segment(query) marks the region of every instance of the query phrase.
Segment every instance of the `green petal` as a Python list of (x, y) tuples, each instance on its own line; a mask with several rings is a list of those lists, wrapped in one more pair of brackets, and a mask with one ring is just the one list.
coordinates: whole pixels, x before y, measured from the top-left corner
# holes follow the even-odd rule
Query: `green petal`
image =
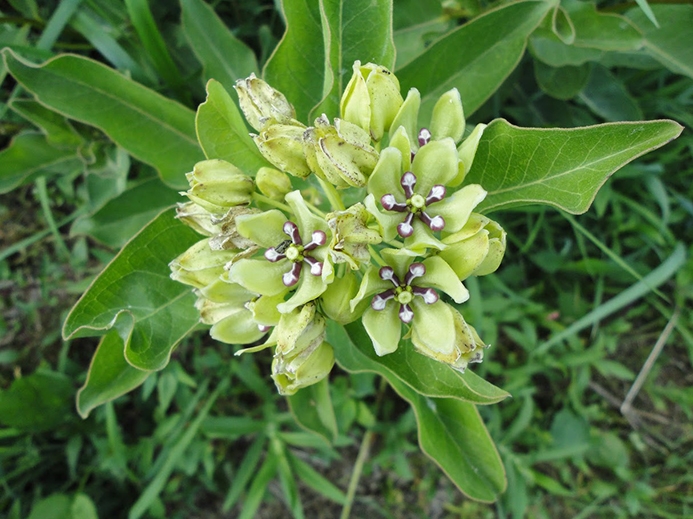
[(210, 300), (219, 303), (235, 303), (240, 305), (252, 299), (255, 295), (236, 283), (229, 283), (222, 278), (200, 289), (200, 294)]
[(472, 274), (476, 276), (481, 276), (489, 274), (493, 272), (499, 267), (504, 255), (506, 247), (506, 232), (495, 221), (490, 221), (486, 228), (489, 233), (489, 248), (488, 253), (482, 262)]
[(406, 131), (403, 126), (401, 126), (391, 134), (389, 146), (399, 149), (402, 155), (402, 165), (401, 172), (411, 171), (411, 154), (413, 150), (411, 142)]
[(239, 307), (237, 312), (233, 313), (215, 324), (210, 330), (211, 337), (222, 342), (229, 344), (247, 344), (258, 341), (266, 332), (260, 331), (257, 324), (253, 319), (252, 313), (243, 307)]
[(425, 255), (428, 249), (434, 249), (441, 250), (446, 247), (443, 243), (434, 236), (430, 228), (418, 219), (415, 219), (412, 224), (413, 225), (414, 231), (412, 235), (404, 240), (405, 247), (410, 250), (412, 255)]
[(287, 239), (287, 235), (283, 231), (283, 226), (287, 219), (283, 213), (275, 209), (255, 214), (240, 215), (236, 217), (236, 227), (239, 234), (244, 237), (265, 248), (275, 247)]
[(450, 196), (446, 197), (443, 201), (433, 204), (426, 210), (430, 216), (439, 215), (445, 219), (445, 232), (454, 233), (463, 228), (467, 221), (473, 210), (485, 197), (487, 193), (479, 184), (470, 184), (462, 188)]
[(374, 196), (378, 203), (384, 194), (394, 194), (401, 203), (405, 200), (400, 181), (403, 174), (401, 167), (402, 163), (402, 155), (399, 149), (393, 147), (389, 147), (382, 150), (378, 161), (368, 181), (368, 191)]
[(408, 93), (406, 98), (400, 108), (391, 125), (391, 129), (397, 130), (400, 126), (404, 127), (409, 137), (411, 143), (418, 143), (418, 133), (419, 129), (418, 122), (418, 116), (421, 99), (419, 91), (415, 88), (411, 88)]
[[(275, 326), (279, 321), (281, 315), (277, 308), (278, 305), (283, 302), (285, 293), (283, 292), (275, 296), (262, 296), (256, 300), (249, 304), (249, 309), (253, 315), (254, 320), (259, 324), (267, 326)], [(286, 290), (288, 293), (288, 288)]]
[(364, 199), (363, 203), (368, 211), (377, 221), (380, 227), (380, 234), (382, 235), (383, 241), (392, 241), (398, 236), (397, 231), (397, 226), (404, 218), (402, 213), (383, 212), (377, 207), (374, 195), (370, 194)]
[(412, 343), (422, 353), (442, 362), (450, 363), (455, 361), (458, 355), (455, 346), (455, 334), (452, 308), (441, 301), (428, 305), (416, 297), (412, 303), (414, 314), (412, 325)]
[[(327, 285), (322, 276), (315, 276), (310, 273), (310, 268), (305, 262), (302, 266), (302, 270), (297, 290), (294, 293), (287, 301), (278, 305), (277, 310), (283, 314), (291, 311), (300, 306), (318, 298), (326, 289)], [(323, 266), (323, 275), (326, 267), (331, 271), (331, 265), (327, 261)]]
[(285, 199), (291, 208), (295, 216), (297, 221), (295, 222), (298, 226), (300, 235), (304, 243), (308, 243), (311, 239), (312, 232), (316, 230), (321, 230), (326, 233), (329, 238), (330, 235), (329, 228), (325, 220), (314, 215), (308, 208), (305, 201), (301, 195), (300, 191), (296, 190), (286, 195)]
[(374, 349), (378, 356), (382, 356), (393, 352), (397, 350), (401, 336), (401, 322), (398, 317), (399, 305), (389, 302), (383, 311), (376, 311), (369, 307), (363, 314), (362, 321), (364, 326), (373, 343)]
[(438, 140), (448, 137), (452, 138), (455, 142), (459, 142), (464, 133), (465, 127), (465, 120), (464, 113), (459, 91), (455, 87), (441, 96), (436, 103), (433, 110), (430, 129), (433, 139)]
[(432, 186), (437, 184), (446, 185), (458, 174), (458, 160), (457, 151), (454, 141), (450, 138), (437, 141), (432, 141), (421, 148), (417, 153), (412, 164), (412, 170), (418, 179), (415, 188), (415, 192), (425, 197), (429, 192)]
[(450, 186), (454, 187), (462, 183), (472, 166), (476, 151), (481, 137), (486, 126), (485, 124), (478, 124), (471, 133), (462, 143), (458, 149), (458, 155), (459, 159), (458, 168), (458, 172), (456, 176), (449, 184)]
[(361, 281), (358, 292), (350, 302), (350, 309), (353, 312), (358, 304), (364, 299), (368, 299), (377, 293), (382, 292), (392, 287), (392, 284), (381, 279), (378, 274), (379, 270), (376, 266), (370, 266), (364, 275)]
[(471, 237), (475, 235), (491, 222), (490, 219), (478, 213), (472, 212), (469, 217), (463, 228), (456, 232), (455, 233), (446, 235), (442, 240), (444, 244), (453, 244)]
[(281, 260), (275, 263), (272, 263), (264, 259), (242, 259), (233, 264), (229, 270), (228, 277), (229, 281), (236, 283), (255, 293), (268, 296), (274, 296), (279, 294), (286, 290), (286, 286), (282, 283), (282, 276), (290, 267), (290, 263), (286, 260)]
[(482, 230), (475, 235), (456, 243), (449, 245), (447, 249), (441, 252), (439, 256), (450, 266), (460, 280), (464, 280), (476, 271), (481, 266), (488, 254), (489, 250), (489, 244), (488, 231)]
[(459, 304), (469, 300), (469, 293), (462, 283), (454, 270), (440, 256), (433, 256), (422, 261), (426, 268), (426, 272), (421, 281), (421, 286), (428, 286), (447, 293), (455, 302)]

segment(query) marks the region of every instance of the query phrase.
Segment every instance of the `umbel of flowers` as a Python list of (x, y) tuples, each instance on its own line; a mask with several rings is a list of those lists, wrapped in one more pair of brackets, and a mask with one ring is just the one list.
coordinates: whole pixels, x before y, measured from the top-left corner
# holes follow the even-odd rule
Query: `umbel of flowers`
[(454, 88), (439, 97), (427, 126), (419, 126), (420, 93), (412, 88), (403, 99), (396, 76), (380, 65), (356, 63), (340, 102), (340, 117), (319, 116), (309, 127), (297, 120), (294, 108), (283, 94), (253, 75), (235, 85), (244, 117), (257, 133), (251, 135), (261, 153), (274, 167), (264, 167), (249, 175), (222, 159), (199, 162), (189, 174), (188, 202), (179, 204), (178, 217), (205, 237), (170, 264), (172, 278), (195, 288), (201, 321), (211, 326), (211, 337), (224, 343), (250, 345), (236, 354), (274, 348), (272, 376), (280, 393), (291, 394), (326, 377), (334, 364), (334, 348), (326, 340), (326, 318), (345, 325), (360, 318), (379, 357), (412, 345), (419, 352), (463, 372), (469, 363), (480, 362), (486, 347), (473, 327), (467, 324), (457, 307), (470, 298), (463, 282), (469, 276), (485, 275), (497, 270), (505, 251), (505, 231), (495, 222), (473, 210), (487, 195), (481, 185), (464, 183), (485, 126), (480, 124), (465, 135), (465, 120), (459, 92)]

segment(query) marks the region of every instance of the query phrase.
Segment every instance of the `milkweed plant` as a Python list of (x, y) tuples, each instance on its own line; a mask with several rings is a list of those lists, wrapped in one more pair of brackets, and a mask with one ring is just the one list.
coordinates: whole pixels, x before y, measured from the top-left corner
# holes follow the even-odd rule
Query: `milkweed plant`
[[(506, 486), (503, 465), (476, 407), (500, 402), (509, 394), (474, 373), (474, 366), (490, 354), (503, 358), (503, 343), (486, 344), (483, 326), (466, 315), (471, 293), (464, 285), (472, 277), (493, 275), (506, 256), (506, 232), (496, 218), (496, 212), (539, 203), (577, 215), (588, 210), (602, 184), (623, 165), (679, 136), (681, 126), (670, 120), (612, 123), (568, 129), (519, 128), (503, 119), (468, 125), (464, 112), (475, 113), (504, 82), (522, 57), (527, 40), (535, 30), (551, 39), (559, 15), (567, 19), (572, 12), (553, 2), (527, 0), (502, 4), (451, 31), (395, 68), (391, 2), (353, 2), (343, 8), (353, 15), (369, 10), (358, 24), (322, 5), (316, 19), (302, 3), (284, 1), (287, 32), (260, 73), (252, 50), (233, 47), (250, 62), (248, 73), (223, 82), (209, 78), (206, 101), (193, 113), (100, 64), (68, 54), (35, 66), (9, 50), (3, 51), (6, 69), (43, 104), (101, 129), (134, 156), (156, 167), (167, 186), (183, 192), (175, 209), (164, 210), (131, 239), (86, 291), (65, 320), (64, 338), (103, 335), (77, 400), (80, 415), (142, 384), (150, 374), (165, 367), (177, 343), (202, 324), (214, 340), (234, 346), (236, 356), (261, 352), (257, 362), (271, 362), (271, 377), (278, 392), (286, 396), (298, 423), (330, 440), (338, 435), (328, 383), (336, 364), (346, 372), (377, 372), (415, 411), (421, 448), (465, 494), (477, 500), (494, 501)], [(227, 30), (203, 5), (184, 1), (184, 14), (195, 6), (214, 31)], [(642, 44), (624, 23), (618, 27), (634, 46)], [(211, 58), (205, 64), (222, 75), (229, 71)], [(207, 55), (204, 37), (194, 49), (200, 57)], [(101, 103), (117, 103), (117, 110), (94, 109)], [(70, 96), (89, 96), (90, 104)], [(154, 134), (159, 146), (147, 144)]]

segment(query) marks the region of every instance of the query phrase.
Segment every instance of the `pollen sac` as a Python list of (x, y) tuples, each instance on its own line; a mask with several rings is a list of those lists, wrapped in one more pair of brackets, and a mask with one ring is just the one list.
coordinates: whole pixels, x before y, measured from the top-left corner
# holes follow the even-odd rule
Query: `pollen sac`
[(195, 165), (193, 171), (186, 175), (191, 188), (185, 194), (189, 199), (205, 209), (213, 213), (225, 213), (229, 207), (248, 204), (252, 198), (254, 187), (253, 179), (231, 164), (225, 161), (217, 159), (213, 159), (199, 162)]
[(389, 131), (392, 123), (403, 101), (400, 91), (399, 83), (395, 75), (384, 67), (370, 63), (362, 66), (358, 59), (353, 66), (353, 74), (343, 94), (340, 104), (341, 115), (343, 119), (357, 125), (369, 133), (371, 138), (377, 142), (381, 140), (385, 131)]
[(240, 107), (249, 123), (255, 130), (260, 131), (273, 122), (278, 123), (286, 123), (294, 119), (296, 115), (293, 107), (282, 93), (272, 87), (263, 80), (252, 74), (247, 78), (238, 80), (234, 86), (238, 94)]

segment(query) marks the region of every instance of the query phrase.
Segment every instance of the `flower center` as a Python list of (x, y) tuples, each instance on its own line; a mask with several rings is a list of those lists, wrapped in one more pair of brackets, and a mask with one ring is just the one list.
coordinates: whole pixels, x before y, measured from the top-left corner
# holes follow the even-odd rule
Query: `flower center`
[(285, 286), (292, 286), (298, 283), (304, 262), (309, 266), (311, 274), (315, 276), (322, 276), (323, 263), (317, 260), (307, 253), (326, 243), (327, 239), (325, 232), (321, 230), (313, 231), (310, 242), (304, 245), (297, 226), (294, 222), (288, 221), (283, 225), (283, 231), (291, 239), (283, 242), (278, 246), (267, 249), (264, 254), (265, 258), (271, 262), (276, 262), (283, 259), (289, 260), (292, 264), (289, 271), (283, 274), (282, 279)]
[(430, 190), (426, 197), (414, 192), (418, 178), (410, 170), (402, 176), (400, 183), (407, 202), (403, 203), (398, 202), (394, 195), (390, 193), (386, 194), (381, 197), (381, 205), (385, 210), (403, 213), (406, 213), (404, 220), (397, 227), (397, 232), (402, 238), (406, 238), (412, 235), (414, 231), (413, 223), (414, 217), (417, 217), (433, 231), (441, 231), (445, 226), (445, 221), (443, 217), (439, 215), (431, 216), (425, 211), (429, 206), (443, 200), (446, 194), (446, 188), (442, 185), (434, 185)]
[(415, 278), (424, 276), (427, 268), (421, 263), (412, 263), (409, 267), (408, 271), (403, 282), (397, 276), (392, 268), (388, 266), (382, 267), (379, 272), (380, 279), (392, 282), (394, 288), (380, 293), (374, 296), (371, 302), (371, 306), (374, 310), (379, 311), (385, 309), (388, 300), (395, 300), (400, 306), (398, 314), (401, 321), (405, 323), (410, 323), (415, 315), (410, 305), (415, 296), (421, 296), (426, 304), (432, 304), (438, 301), (439, 297), (436, 291), (432, 288), (425, 288), (411, 285)]

